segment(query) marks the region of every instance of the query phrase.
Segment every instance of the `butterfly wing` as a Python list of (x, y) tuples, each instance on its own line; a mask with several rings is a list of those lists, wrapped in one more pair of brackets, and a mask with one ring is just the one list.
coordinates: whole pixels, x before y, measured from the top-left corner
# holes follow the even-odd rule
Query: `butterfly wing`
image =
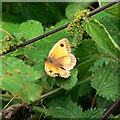
[(48, 57), (54, 59), (55, 59), (68, 55), (69, 52), (71, 52), (70, 45), (69, 41), (65, 38), (64, 38), (60, 40), (53, 46), (53, 47), (49, 53)]
[(56, 77), (59, 76), (64, 78), (68, 78), (70, 75), (70, 71), (66, 70), (63, 69), (52, 63), (48, 61), (46, 61), (45, 64), (45, 70), (48, 75), (52, 77)]
[(48, 61), (45, 62), (45, 70), (48, 75), (52, 77), (61, 76), (59, 77), (68, 78), (70, 75), (70, 70), (74, 67), (76, 63), (76, 59), (74, 55), (72, 54), (71, 53), (70, 45), (69, 41), (65, 38), (64, 38), (60, 40), (53, 46), (53, 47), (49, 53), (48, 57)]
[(62, 68), (66, 69), (64, 70), (69, 70), (73, 69), (73, 68), (76, 64), (76, 59), (74, 55), (70, 53), (66, 56), (64, 56), (57, 59), (54, 61), (56, 62), (62, 66)]
[(76, 59), (74, 55), (72, 54), (71, 53), (70, 45), (69, 41), (65, 38), (62, 39), (55, 44), (51, 50), (48, 57), (55, 63), (56, 63), (61, 66), (65, 69), (67, 70), (71, 70), (76, 64)]

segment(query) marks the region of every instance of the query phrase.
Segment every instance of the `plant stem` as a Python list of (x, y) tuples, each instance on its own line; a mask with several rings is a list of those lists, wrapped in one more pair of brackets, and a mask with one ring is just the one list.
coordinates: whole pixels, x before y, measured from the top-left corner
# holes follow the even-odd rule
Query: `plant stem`
[(79, 85), (84, 83), (88, 81), (91, 81), (89, 80), (93, 77), (91, 76), (90, 76), (85, 79), (81, 81), (77, 82), (78, 83), (74, 86), (79, 86)]
[(97, 94), (95, 94), (92, 101), (91, 106), (92, 109), (94, 107), (96, 102), (96, 98)]
[[(32, 103), (35, 104), (41, 100), (57, 92), (64, 90), (63, 88), (58, 88), (56, 89), (51, 91), (42, 95), (41, 95), (40, 99), (37, 100)], [(87, 78), (86, 79), (79, 82), (74, 86), (77, 86), (86, 82), (90, 80), (92, 77), (91, 76)]]
[(11, 100), (5, 105), (4, 109), (6, 109), (9, 105), (16, 97), (17, 96), (13, 96), (13, 98), (11, 98)]
[(33, 104), (35, 104), (41, 100), (55, 93), (59, 91), (64, 90), (63, 88), (58, 88), (56, 89), (51, 91), (42, 95), (41, 95), (40, 99), (37, 100), (32, 103)]
[(103, 6), (96, 9), (89, 13), (91, 14), (88, 15), (89, 17), (94, 15), (95, 14), (99, 13), (100, 12), (113, 5), (119, 2), (120, 2), (120, 0), (113, 0), (113, 1)]
[(1, 28), (0, 29), (0, 30), (9, 36), (10, 36), (11, 39), (15, 38), (10, 34), (10, 33), (5, 30)]
[(120, 62), (120, 59), (118, 58), (117, 58), (110, 56), (102, 55), (102, 57), (110, 58), (116, 61)]
[(106, 111), (104, 115), (101, 116), (100, 120), (106, 120), (109, 116), (120, 104), (120, 99), (118, 100)]

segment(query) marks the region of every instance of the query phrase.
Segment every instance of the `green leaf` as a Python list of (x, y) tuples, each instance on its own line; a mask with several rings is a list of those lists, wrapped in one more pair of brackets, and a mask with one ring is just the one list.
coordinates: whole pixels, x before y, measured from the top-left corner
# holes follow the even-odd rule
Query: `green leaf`
[(46, 77), (45, 76), (46, 74), (44, 68), (44, 62), (41, 62), (31, 67), (33, 68), (33, 69), (39, 73), (40, 78)]
[(119, 17), (120, 13), (119, 9), (120, 7), (120, 3), (118, 3), (114, 5), (106, 9), (105, 8), (105, 12), (106, 12), (118, 18), (119, 20), (120, 18)]
[(96, 46), (95, 42), (94, 41), (85, 39), (85, 41), (84, 39), (78, 47), (77, 47), (75, 51), (76, 57), (78, 59), (77, 64), (78, 72), (78, 76), (79, 80), (83, 80), (84, 76), (86, 77), (87, 75), (85, 74), (89, 72), (88, 71), (93, 64), (100, 58), (101, 54), (97, 47)]
[(66, 24), (70, 22), (70, 20), (66, 19), (62, 19), (61, 21), (57, 22), (55, 26), (56, 28), (61, 27), (61, 26)]
[(100, 108), (96, 109), (97, 108), (92, 109), (91, 107), (91, 109), (84, 112), (84, 118), (87, 118), (87, 120), (90, 120), (94, 118), (95, 119), (96, 119), (100, 118), (103, 114), (105, 110), (105, 109)]
[(93, 39), (96, 43), (108, 53), (115, 57), (119, 57), (118, 54), (120, 54), (120, 48), (115, 42), (108, 32), (105, 27), (96, 20), (94, 19), (91, 20), (91, 21), (85, 24), (85, 28), (87, 32)]
[(59, 98), (52, 100), (49, 106), (48, 113), (47, 111), (47, 116), (52, 116), (54, 118), (81, 118), (83, 114), (82, 109), (79, 105), (78, 107), (77, 104), (73, 103), (71, 99), (69, 98), (71, 97), (59, 97)]
[(95, 15), (94, 18), (98, 20), (101, 24), (103, 24), (109, 33), (118, 45), (120, 45), (120, 40), (119, 42), (120, 34), (119, 33), (120, 29), (119, 25), (120, 19), (118, 19), (118, 16), (115, 17), (110, 14), (107, 13), (103, 11), (104, 12), (101, 12)]
[[(64, 30), (61, 31), (56, 33), (54, 33), (54, 34), (43, 39), (34, 43), (31, 47), (31, 44), (30, 46), (26, 46), (23, 52), (24, 55), (29, 59), (34, 62), (34, 66), (33, 67), (40, 75), (42, 77), (45, 75), (44, 64), (45, 63), (44, 58), (47, 58), (50, 51), (56, 42), (57, 42), (61, 39), (68, 36), (66, 31)], [(55, 29), (56, 28), (59, 26), (61, 26), (61, 25), (66, 23), (67, 21), (68, 20), (63, 20), (61, 21), (55, 25)], [(47, 29), (47, 31), (51, 30), (52, 29)]]
[[(82, 10), (86, 8), (90, 5), (90, 1), (88, 2), (82, 2), (78, 3), (80, 2), (74, 3), (72, 3), (67, 6), (66, 10), (66, 14), (67, 18), (71, 18), (70, 19), (72, 18), (72, 20), (74, 15), (78, 10)], [(92, 1), (94, 0), (90, 0)]]
[(6, 58), (5, 57), (3, 58), (2, 67), (3, 67), (2, 70), (3, 77), (1, 78), (2, 82), (2, 86), (0, 86), (2, 88), (8, 91), (13, 95), (15, 96), (15, 95), (19, 97), (23, 102), (28, 103), (29, 103), (36, 100), (40, 97), (40, 85), (35, 84), (35, 82), (38, 78), (39, 80), (39, 74), (35, 71), (34, 70), (34, 69), (27, 65), (25, 65), (23, 61), (18, 59), (14, 57), (10, 57)]
[(85, 94), (90, 93), (91, 89), (91, 87), (90, 80), (87, 82), (83, 83), (78, 86), (76, 86), (69, 92), (71, 96), (72, 100), (78, 103), (80, 101), (78, 101), (80, 96), (87, 95)]
[(109, 100), (110, 99), (114, 101), (118, 98), (119, 94), (119, 90), (120, 86), (118, 79), (118, 64), (116, 63), (111, 63), (111, 62), (107, 65), (103, 66), (96, 71), (93, 76), (93, 78), (91, 82), (92, 87), (96, 89), (97, 90), (97, 94), (100, 96), (102, 96)]
[(47, 109), (36, 106), (35, 107), (34, 105), (32, 110), (38, 113), (39, 117), (41, 112), (41, 114), (46, 114), (47, 113)]
[[(41, 52), (41, 55), (44, 55), (44, 58), (47, 58), (50, 51), (56, 42), (57, 43), (60, 39), (64, 38), (68, 38), (68, 35), (65, 29), (63, 30), (62, 30), (51, 35), (42, 39), (43, 40), (37, 41), (34, 45), (35, 49), (36, 49)], [(67, 20), (63, 20), (59, 22), (55, 25), (55, 26), (51, 28), (47, 28), (45, 31), (45, 33), (50, 31), (56, 28), (58, 28), (58, 27), (63, 25), (66, 24)]]
[(104, 63), (106, 66), (110, 61), (112, 59), (108, 58), (103, 58), (105, 57), (98, 59), (90, 69), (90, 71), (94, 72), (95, 71), (100, 67), (102, 67)]
[(41, 23), (37, 21), (33, 20), (29, 20), (20, 24), (20, 29), (22, 33), (24, 38), (28, 40), (29, 40), (36, 37), (41, 35), (42, 33), (43, 35), (43, 28)]
[(78, 76), (79, 80), (83, 79), (84, 75), (87, 73), (90, 68), (100, 57), (101, 56), (97, 55), (95, 56), (89, 60), (86, 61), (82, 63), (77, 66), (78, 70)]
[[(20, 32), (19, 28), (19, 24), (12, 23), (6, 22), (2, 22), (2, 26), (1, 26), (3, 30), (7, 32), (12, 35), (16, 33), (19, 33)], [(2, 31), (2, 35), (1, 33), (2, 37), (1, 35), (0, 38), (1, 38), (7, 35), (6, 33)], [(11, 28), (12, 28), (12, 29), (11, 30)]]
[(77, 73), (78, 73), (77, 69), (73, 69), (69, 72), (72, 72), (70, 74), (72, 75), (68, 78), (67, 79), (59, 78), (56, 79), (56, 83), (62, 88), (67, 89), (65, 90), (69, 90), (73, 88), (77, 82), (78, 78), (77, 80)]
[[(104, 10), (104, 12), (106, 12), (118, 18), (119, 19), (118, 15), (119, 16), (120, 15), (119, 6), (120, 8), (120, 3), (116, 3), (118, 4), (113, 5), (110, 7)], [(104, 5), (108, 4), (110, 2), (104, 2), (101, 0), (99, 0), (99, 3), (101, 7)]]
[(97, 47), (96, 46), (95, 42), (93, 40), (87, 39), (89, 40), (86, 39), (84, 40), (83, 40), (79, 46), (75, 49), (75, 53), (76, 57), (80, 60), (77, 62), (77, 64), (82, 63), (88, 60), (89, 60), (97, 55), (100, 55), (100, 53)]
[(108, 100), (104, 98), (101, 96), (97, 96), (96, 101), (96, 107), (99, 108), (103, 108), (108, 109), (115, 103), (111, 100)]

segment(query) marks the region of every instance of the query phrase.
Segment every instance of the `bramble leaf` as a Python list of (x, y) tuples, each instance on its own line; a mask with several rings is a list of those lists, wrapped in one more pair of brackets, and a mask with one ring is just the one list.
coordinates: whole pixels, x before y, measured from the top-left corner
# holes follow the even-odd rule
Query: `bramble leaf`
[(103, 114), (105, 110), (105, 109), (100, 108), (96, 109), (97, 108), (92, 109), (91, 107), (91, 109), (84, 112), (84, 118), (87, 118), (87, 120), (90, 120), (94, 118), (95, 119), (96, 119), (100, 118)]

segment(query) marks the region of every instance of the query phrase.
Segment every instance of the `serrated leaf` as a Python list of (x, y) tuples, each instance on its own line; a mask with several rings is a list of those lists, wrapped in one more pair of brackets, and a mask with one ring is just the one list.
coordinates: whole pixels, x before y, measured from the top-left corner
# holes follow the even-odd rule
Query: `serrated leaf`
[(120, 48), (115, 42), (108, 32), (105, 27), (96, 20), (94, 19), (91, 20), (91, 21), (85, 24), (85, 28), (88, 34), (91, 35), (91, 36), (96, 43), (108, 53), (113, 56), (115, 57), (119, 57), (118, 54), (120, 54)]
[(13, 95), (15, 96), (15, 95), (19, 97), (23, 102), (28, 103), (33, 102), (31, 101), (37, 100), (40, 96), (40, 85), (35, 84), (35, 81), (39, 78), (39, 74), (35, 71), (34, 70), (34, 69), (27, 65), (25, 65), (23, 61), (18, 59), (14, 57), (9, 57), (7, 58), (3, 58), (2, 67), (3, 67), (2, 72), (3, 75), (1, 79), (2, 81), (2, 86), (0, 86), (2, 88), (8, 91)]
[(100, 67), (102, 67), (104, 63), (106, 66), (110, 61), (112, 59), (108, 58), (103, 58), (105, 57), (98, 59), (90, 69), (90, 71), (94, 72), (95, 71)]
[(100, 108), (96, 109), (97, 108), (92, 109), (91, 107), (91, 109), (84, 112), (84, 118), (87, 118), (87, 120), (96, 119), (100, 118), (103, 114), (105, 110), (105, 109)]
[(73, 103), (71, 99), (69, 98), (71, 97), (60, 97), (57, 99), (52, 100), (51, 104), (49, 106), (48, 113), (47, 111), (47, 116), (51, 116), (55, 118), (81, 118), (83, 113), (82, 110), (83, 109), (79, 106), (76, 105), (78, 104)]
[(62, 88), (67, 89), (65, 90), (69, 90), (73, 88), (77, 82), (78, 78), (77, 80), (77, 73), (78, 73), (77, 69), (72, 69), (70, 75), (72, 75), (68, 78), (67, 79), (59, 78), (56, 79), (56, 83)]
[(41, 23), (37, 21), (33, 20), (29, 20), (20, 24), (20, 29), (22, 33), (24, 38), (28, 40), (29, 40), (36, 37), (41, 35), (42, 33), (43, 35), (43, 28)]
[(109, 100), (110, 99), (114, 101), (118, 98), (119, 94), (119, 87), (120, 87), (118, 79), (118, 73), (116, 73), (118, 69), (117, 65), (119, 64), (115, 63), (109, 63), (109, 64), (100, 68), (94, 73), (93, 78), (91, 82), (91, 86), (97, 90), (97, 94), (104, 97)]

